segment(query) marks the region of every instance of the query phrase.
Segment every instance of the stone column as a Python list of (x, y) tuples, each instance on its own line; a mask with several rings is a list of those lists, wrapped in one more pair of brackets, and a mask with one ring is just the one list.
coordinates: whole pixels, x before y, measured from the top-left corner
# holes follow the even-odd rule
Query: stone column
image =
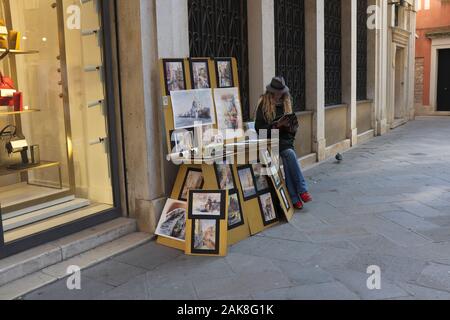
[(326, 156), (325, 121), (325, 46), (324, 31), (325, 27), (324, 20), (324, 0), (305, 0), (305, 41), (306, 73), (306, 109), (314, 112), (313, 121), (313, 150), (317, 155), (318, 162), (324, 160)]
[(388, 53), (390, 55), (388, 43), (388, 31), (390, 23), (388, 20), (388, 8), (387, 1), (381, 0), (377, 0), (377, 10), (376, 12), (378, 21), (379, 21), (376, 32), (376, 46), (375, 69), (376, 77), (375, 84), (376, 82), (375, 91), (375, 113), (376, 125), (375, 127), (377, 135), (382, 135), (386, 133), (388, 129), (387, 126), (387, 89), (389, 84), (388, 77)]
[(414, 120), (415, 116), (415, 61), (416, 31), (416, 11), (410, 11), (406, 14), (410, 14), (409, 20), (409, 24), (408, 28), (411, 32), (409, 44), (408, 75), (407, 77), (408, 81), (407, 107), (407, 116), (409, 120)]
[(177, 169), (164, 159), (166, 151), (161, 98), (160, 79), (158, 59), (162, 57), (189, 57), (188, 19), (187, 0), (117, 0), (117, 14), (120, 60), (121, 88), (124, 130), (124, 141), (126, 163), (128, 199), (130, 216), (137, 219), (139, 230), (147, 232), (153, 232), (162, 209), (165, 199), (173, 184)]
[(350, 140), (352, 146), (357, 144), (358, 131), (357, 128), (357, 104), (356, 100), (357, 90), (357, 0), (347, 0), (341, 2), (342, 6), (342, 20), (341, 24), (342, 40), (342, 102), (348, 106), (347, 111), (347, 136)]
[[(372, 109), (371, 118), (372, 128), (376, 131), (377, 124), (376, 119), (376, 108), (378, 101), (376, 98), (376, 85), (377, 69), (376, 71), (377, 63), (376, 59), (377, 53), (376, 49), (377, 43), (377, 37), (379, 33), (376, 27), (376, 20), (373, 20), (373, 17), (369, 17), (368, 23), (367, 25), (368, 29), (367, 36), (367, 99), (372, 100)], [(368, 6), (369, 6), (367, 10), (368, 14), (372, 14), (373, 10), (376, 8), (377, 0), (368, 0)]]
[(163, 186), (163, 167), (161, 159), (162, 149), (161, 142), (160, 115), (158, 107), (158, 80), (155, 2), (143, 0), (117, 0), (117, 11), (122, 105), (124, 141), (126, 164), (128, 200), (130, 216), (138, 220), (141, 230), (150, 231), (149, 223), (146, 223), (152, 200), (162, 197), (165, 192)]
[(269, 83), (276, 72), (275, 47), (275, 31), (274, 0), (250, 0), (248, 3), (248, 40), (249, 54), (250, 112), (250, 116), (253, 117), (259, 98), (265, 91), (265, 86)]

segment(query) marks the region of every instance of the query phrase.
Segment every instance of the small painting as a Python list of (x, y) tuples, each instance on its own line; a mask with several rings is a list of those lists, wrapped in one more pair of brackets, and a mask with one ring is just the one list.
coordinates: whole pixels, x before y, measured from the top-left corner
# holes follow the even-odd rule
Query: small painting
[(232, 166), (227, 164), (215, 164), (215, 169), (219, 187), (220, 190), (232, 190), (236, 189), (232, 171)]
[(241, 186), (245, 201), (249, 200), (257, 196), (257, 192), (255, 187), (254, 178), (251, 166), (244, 166), (239, 168), (238, 169), (238, 174)]
[(186, 90), (186, 84), (184, 64), (184, 60), (180, 59), (167, 59), (163, 60), (166, 91), (166, 95), (171, 95), (171, 92), (182, 90)]
[(192, 85), (194, 89), (202, 89), (211, 88), (209, 76), (209, 67), (208, 60), (206, 59), (202, 60), (198, 59), (194, 60), (191, 60), (191, 69)]
[(229, 88), (234, 87), (233, 75), (232, 60), (233, 59), (228, 58), (224, 58), (222, 59), (216, 59), (215, 64), (216, 62), (217, 83), (217, 87), (222, 88)]
[(189, 195), (189, 219), (225, 219), (225, 205), (226, 191), (221, 190), (219, 191), (197, 190), (190, 190)]
[(194, 147), (194, 133), (193, 129), (182, 129), (180, 130), (173, 130), (170, 132), (171, 140), (171, 152), (174, 153), (179, 153), (192, 150)]
[(219, 229), (219, 220), (197, 219), (193, 220), (192, 227), (193, 228), (192, 237), (191, 252), (198, 254), (219, 254)]
[(259, 199), (262, 215), (264, 226), (270, 225), (278, 220), (277, 217), (272, 198), (270, 191), (269, 193), (264, 194), (259, 197)]
[(226, 133), (227, 139), (232, 139), (237, 138), (243, 136), (244, 132), (243, 127), (243, 121), (242, 110), (239, 95), (238, 88), (227, 88), (223, 89), (214, 89), (214, 96), (216, 108), (217, 118), (217, 123), (219, 131)]
[(188, 203), (171, 199), (168, 199), (164, 208), (156, 230), (155, 234), (161, 236), (173, 239), (179, 241), (185, 241), (186, 214), (187, 210), (187, 204)]
[(278, 170), (276, 166), (271, 166), (270, 170), (272, 178), (276, 188), (278, 189), (282, 184), (281, 176), (280, 175)]
[(238, 193), (236, 192), (237, 193), (230, 194), (228, 200), (228, 230), (231, 230), (236, 228), (244, 224), (244, 220), (242, 214), (239, 197)]
[(266, 172), (266, 168), (261, 165), (263, 164), (253, 164), (253, 170), (255, 178), (256, 186), (258, 192), (260, 192), (265, 191), (269, 189), (269, 184), (267, 178)]
[(195, 190), (202, 189), (204, 182), (203, 174), (201, 169), (194, 169), (190, 168), (192, 169), (188, 169), (181, 191), (179, 198), (180, 201), (187, 201), (188, 195), (190, 190)]
[(191, 128), (199, 126), (215, 124), (216, 122), (214, 103), (211, 89), (198, 89), (196, 90), (188, 90), (173, 92), (171, 94), (174, 119), (174, 125), (175, 129)]
[(284, 205), (287, 210), (290, 210), (291, 209), (290, 204), (286, 195), (284, 188), (282, 188), (281, 187), (280, 192)]

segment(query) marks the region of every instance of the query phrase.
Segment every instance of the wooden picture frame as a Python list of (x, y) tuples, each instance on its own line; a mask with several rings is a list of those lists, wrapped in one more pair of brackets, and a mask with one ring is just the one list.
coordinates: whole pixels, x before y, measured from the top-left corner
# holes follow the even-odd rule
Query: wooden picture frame
[[(216, 84), (217, 88), (230, 88), (235, 87), (234, 75), (233, 70), (233, 59), (231, 58), (217, 58), (213, 61), (215, 62), (216, 80)], [(227, 75), (223, 74), (224, 70), (223, 71), (223, 67), (225, 64), (229, 65), (229, 66), (226, 71), (226, 72), (230, 73)]]
[[(210, 62), (208, 58), (192, 58), (190, 59), (189, 60), (190, 71), (191, 77), (191, 85), (192, 89), (204, 89), (209, 88), (210, 90), (213, 86), (212, 85), (210, 69), (209, 64)], [(197, 85), (196, 72), (197, 71), (195, 67), (196, 64), (204, 64), (206, 68), (207, 84), (207, 86), (199, 86)]]
[[(185, 60), (183, 59), (164, 59), (162, 60), (163, 66), (164, 80), (165, 96), (170, 96), (170, 92), (173, 91), (183, 90), (187, 90), (186, 72), (185, 67)], [(181, 66), (182, 74), (183, 74), (182, 85), (180, 89), (176, 90), (172, 90), (169, 86), (169, 77), (167, 65), (170, 64), (174, 64), (178, 62)], [(180, 85), (180, 83), (177, 84)]]
[[(233, 166), (230, 164), (219, 164), (215, 163), (214, 166), (214, 170), (215, 170), (218, 187), (219, 189), (223, 190), (227, 190), (230, 192), (235, 192), (237, 189), (237, 187), (235, 179), (233, 172)], [(228, 168), (229, 172), (231, 175), (233, 186), (233, 188), (223, 188), (223, 186), (221, 184), (221, 175), (220, 171), (219, 166), (224, 166)]]
[[(212, 219), (193, 219), (192, 222), (191, 232), (190, 245), (190, 251), (192, 254), (203, 255), (219, 255), (220, 251), (220, 244), (221, 246), (220, 239), (221, 235), (220, 220)], [(214, 226), (215, 230), (215, 235), (214, 239), (215, 239), (214, 245), (215, 245), (214, 249), (199, 249), (196, 246), (196, 233), (198, 224), (204, 224)]]
[(289, 211), (291, 208), (289, 201), (289, 199), (288, 199), (286, 194), (284, 188), (280, 188), (280, 194), (283, 201), (282, 201), (286, 210)]
[[(228, 194), (228, 217), (227, 221), (228, 231), (230, 231), (242, 226), (245, 224), (245, 219), (240, 200), (239, 193), (240, 192), (236, 191)], [(237, 203), (239, 211), (240, 218), (240, 222), (238, 223), (230, 224), (230, 219), (231, 201), (235, 196), (237, 199)]]
[(186, 185), (190, 172), (195, 172), (200, 173), (202, 177), (202, 181), (201, 185), (197, 188), (193, 188), (196, 189), (202, 189), (204, 185), (205, 181), (203, 174), (203, 170), (201, 169), (192, 168), (188, 168), (186, 172), (182, 186), (178, 198), (179, 201), (188, 201), (188, 198), (189, 190), (187, 190), (186, 195), (186, 197), (183, 197)]
[[(278, 218), (276, 209), (274, 204), (273, 197), (272, 193), (269, 190), (269, 192), (262, 194), (258, 196), (258, 200), (262, 217), (262, 222), (263, 220), (264, 227), (266, 227), (273, 224), (277, 222), (279, 222), (279, 218)], [(270, 197), (271, 203), (270, 203), (275, 217), (272, 219), (266, 219), (264, 208), (264, 206), (262, 197), (268, 197), (266, 196)]]
[[(244, 200), (244, 201), (248, 201), (258, 197), (258, 193), (256, 187), (256, 183), (253, 171), (253, 169), (251, 165), (245, 165), (237, 167), (237, 170), (239, 181), (243, 196)], [(244, 187), (240, 173), (240, 172), (245, 170), (249, 170), (250, 172), (251, 177), (251, 181), (253, 185), (253, 191), (249, 193), (251, 194), (246, 194), (246, 190)]]
[[(226, 211), (227, 205), (226, 203), (227, 199), (227, 190), (189, 190), (188, 213), (188, 218), (192, 220), (200, 220), (217, 219), (221, 220), (225, 219), (226, 215)], [(194, 214), (194, 211), (196, 211), (196, 207), (194, 203), (197, 199), (196, 195), (208, 196), (212, 197), (213, 196), (219, 197), (219, 202), (218, 207), (214, 207), (220, 214), (214, 214), (210, 213), (208, 214), (207, 208), (206, 208), (208, 204), (205, 203), (205, 209), (204, 214)], [(211, 201), (210, 205), (210, 209), (215, 203), (212, 202), (211, 197), (206, 201)]]

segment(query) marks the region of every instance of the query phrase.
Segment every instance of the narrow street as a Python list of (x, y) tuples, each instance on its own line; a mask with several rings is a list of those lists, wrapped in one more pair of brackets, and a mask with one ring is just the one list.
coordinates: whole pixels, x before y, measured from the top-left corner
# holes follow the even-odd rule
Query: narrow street
[[(231, 247), (227, 258), (190, 257), (152, 242), (82, 272), (82, 290), (68, 291), (65, 279), (27, 295), (24, 299), (238, 299), (450, 299), (450, 117), (436, 118), (420, 118), (355, 148), (344, 154), (344, 161), (338, 165), (333, 159), (305, 172), (315, 201), (297, 214), (291, 224), (282, 224)], [(374, 265), (381, 269), (381, 290), (369, 290), (366, 283), (369, 276), (367, 268)]]

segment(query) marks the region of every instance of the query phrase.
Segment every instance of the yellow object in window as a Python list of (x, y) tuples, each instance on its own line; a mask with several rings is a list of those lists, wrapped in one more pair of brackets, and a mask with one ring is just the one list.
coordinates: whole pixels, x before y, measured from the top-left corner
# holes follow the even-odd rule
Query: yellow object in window
[(17, 31), (12, 30), (10, 31), (9, 32), (9, 48), (13, 50), (20, 50), (20, 47), (21, 33)]
[(9, 48), (8, 43), (8, 31), (5, 22), (2, 20), (0, 20), (0, 48), (3, 49), (7, 49)]

